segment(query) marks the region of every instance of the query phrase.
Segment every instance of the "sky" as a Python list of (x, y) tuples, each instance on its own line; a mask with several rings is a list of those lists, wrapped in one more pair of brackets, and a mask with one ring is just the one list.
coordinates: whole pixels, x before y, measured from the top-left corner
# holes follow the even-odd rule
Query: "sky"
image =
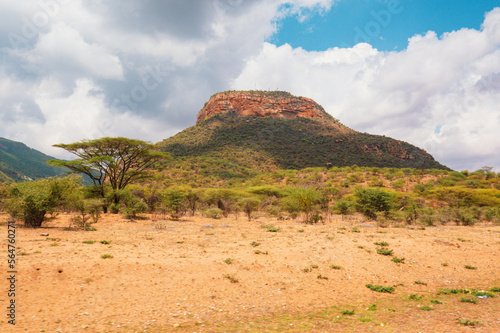
[(195, 124), (197, 114), (213, 93), (228, 90), (283, 90), (313, 99), (344, 124), (358, 131), (388, 136), (408, 142), (426, 150), (438, 161), (455, 170), (476, 170), (484, 166), (491, 166), (500, 171), (500, 10), (499, 1), (432, 0), (70, 0), (0, 0), (0, 137), (22, 142), (31, 147), (58, 158), (72, 158), (65, 151), (52, 145), (110, 136), (122, 136), (155, 142), (165, 139)]

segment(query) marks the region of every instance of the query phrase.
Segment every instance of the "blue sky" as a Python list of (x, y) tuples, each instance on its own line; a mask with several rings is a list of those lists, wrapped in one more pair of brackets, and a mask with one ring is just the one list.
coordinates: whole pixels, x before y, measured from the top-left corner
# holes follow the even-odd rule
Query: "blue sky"
[(332, 47), (352, 47), (359, 41), (367, 42), (380, 51), (402, 50), (406, 48), (410, 37), (419, 34), (424, 34), (430, 30), (435, 31), (439, 37), (444, 33), (467, 28), (479, 30), (486, 13), (500, 4), (497, 0), (389, 0), (385, 1), (377, 0), (341, 0), (333, 4), (329, 11), (321, 13), (310, 13), (304, 20), (297, 15), (290, 16), (278, 22), (279, 31), (268, 40), (279, 46), (287, 43), (293, 47), (301, 47), (309, 51), (323, 51)]
[(73, 158), (53, 144), (74, 142), (106, 136), (122, 136), (157, 142), (169, 137), (195, 124), (197, 114), (212, 94), (227, 90), (283, 90), (313, 99), (339, 121), (357, 131), (388, 136), (411, 143), (428, 151), (437, 160), (455, 170), (475, 170), (487, 165), (500, 171), (500, 110), (500, 3), (496, 0), (243, 0), (115, 0), (98, 1), (77, 0), (0, 0), (0, 137), (23, 142), (31, 147), (58, 158)]

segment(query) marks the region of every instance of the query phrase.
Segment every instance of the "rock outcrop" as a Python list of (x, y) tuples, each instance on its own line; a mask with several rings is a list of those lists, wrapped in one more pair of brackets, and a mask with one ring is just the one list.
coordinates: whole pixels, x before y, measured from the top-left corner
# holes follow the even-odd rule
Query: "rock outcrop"
[(289, 92), (276, 91), (231, 91), (218, 93), (212, 96), (199, 113), (197, 117), (197, 124), (218, 114), (227, 113), (235, 113), (246, 116), (260, 116), (264, 117), (269, 116), (290, 119), (299, 117), (325, 121), (333, 124), (337, 121), (331, 116), (318, 104), (309, 98), (292, 96)]

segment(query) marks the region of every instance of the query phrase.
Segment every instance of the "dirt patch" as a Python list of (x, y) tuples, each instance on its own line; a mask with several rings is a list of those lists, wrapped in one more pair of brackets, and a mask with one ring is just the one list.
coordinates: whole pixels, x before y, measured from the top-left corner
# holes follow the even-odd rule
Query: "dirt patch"
[[(321, 225), (306, 225), (296, 222), (264, 219), (248, 222), (244, 216), (215, 220), (191, 216), (180, 221), (156, 220), (128, 221), (117, 215), (106, 215), (95, 225), (96, 231), (67, 231), (70, 216), (61, 216), (40, 229), (17, 228), (17, 326), (11, 327), (3, 317), (0, 326), (11, 332), (182, 332), (308, 331), (377, 332), (450, 332), (469, 331), (475, 323), (481, 332), (500, 332), (500, 292), (486, 298), (471, 294), (471, 289), (486, 290), (500, 286), (500, 227), (489, 225), (470, 227), (449, 226), (422, 228), (378, 228), (371, 224), (353, 224), (333, 218)], [(381, 293), (367, 289), (366, 284), (394, 287), (394, 293)], [(1, 305), (8, 304), (7, 292), (0, 294)], [(390, 255), (378, 254), (380, 247), (394, 251)], [(438, 294), (444, 289), (457, 289), (455, 294)], [(6, 291), (8, 280), (1, 278), (0, 288)], [(6, 230), (7, 215), (0, 215), (0, 221)], [(2, 237), (2, 248), (7, 251), (7, 237)], [(461, 302), (462, 298), (475, 299), (477, 303)]]

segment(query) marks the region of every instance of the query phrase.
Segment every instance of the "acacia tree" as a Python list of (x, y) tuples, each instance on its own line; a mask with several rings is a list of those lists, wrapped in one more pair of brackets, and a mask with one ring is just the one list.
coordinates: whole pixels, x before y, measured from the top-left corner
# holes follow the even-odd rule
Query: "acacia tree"
[(115, 204), (119, 203), (120, 197), (117, 192), (122, 190), (131, 182), (147, 176), (147, 169), (153, 165), (158, 160), (170, 157), (168, 153), (156, 151), (154, 145), (144, 141), (119, 137), (105, 137), (100, 139), (90, 140), (85, 140), (80, 142), (69, 144), (57, 144), (53, 146), (62, 148), (79, 157), (71, 161), (51, 160), (48, 163), (55, 166), (67, 167), (74, 173), (84, 174), (92, 180), (100, 195), (105, 198), (105, 186), (108, 182), (113, 191), (112, 199)]

